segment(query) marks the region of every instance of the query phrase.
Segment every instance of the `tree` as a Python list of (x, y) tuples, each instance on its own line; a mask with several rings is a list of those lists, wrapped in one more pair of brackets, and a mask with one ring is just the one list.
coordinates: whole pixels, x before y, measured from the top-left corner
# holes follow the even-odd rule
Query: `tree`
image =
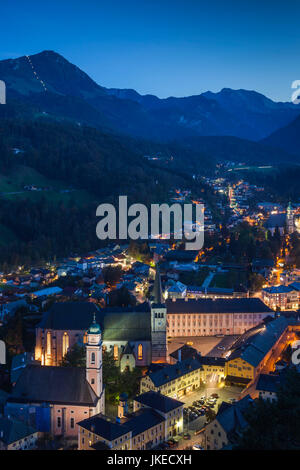
[(123, 372), (121, 372), (119, 367), (114, 359), (112, 351), (103, 351), (103, 381), (105, 385), (106, 389), (106, 396), (107, 400), (113, 403), (117, 402), (121, 393), (127, 393), (128, 397), (131, 398), (136, 395), (138, 391), (139, 381), (141, 377), (141, 370), (138, 368), (136, 368), (132, 371), (126, 370)]
[(282, 380), (282, 384), (277, 393), (277, 401), (273, 402), (259, 398), (255, 403), (251, 405), (245, 415), (248, 426), (239, 439), (235, 447), (236, 449), (265, 450), (287, 450), (300, 449), (300, 428), (299, 424), (300, 416), (300, 375), (294, 368), (287, 371)]
[(10, 355), (15, 355), (24, 352), (23, 339), (23, 320), (21, 312), (17, 312), (9, 321), (5, 329), (4, 334), (4, 339), (7, 346), (8, 351)]
[(63, 358), (60, 365), (63, 367), (85, 367), (86, 363), (86, 353), (85, 348), (86, 347), (75, 344), (72, 348), (68, 350), (68, 351)]
[(133, 297), (125, 286), (123, 286), (119, 289), (113, 290), (113, 291), (109, 293), (109, 303), (108, 301), (109, 306), (116, 306), (125, 307), (131, 305), (135, 305), (135, 298)]
[(122, 270), (120, 266), (112, 267), (114, 266), (108, 266), (103, 269), (103, 278), (105, 283), (111, 286), (114, 286), (119, 282), (122, 275)]
[(260, 291), (265, 282), (265, 278), (260, 274), (254, 273), (250, 273), (249, 278), (249, 286), (251, 291)]

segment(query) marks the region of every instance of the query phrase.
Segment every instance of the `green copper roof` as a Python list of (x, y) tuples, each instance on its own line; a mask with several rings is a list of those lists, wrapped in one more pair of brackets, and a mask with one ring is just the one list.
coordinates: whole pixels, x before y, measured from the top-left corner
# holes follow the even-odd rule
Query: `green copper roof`
[(88, 333), (91, 334), (101, 334), (101, 330), (100, 326), (96, 321), (95, 312), (94, 315), (93, 321), (92, 325), (89, 328)]

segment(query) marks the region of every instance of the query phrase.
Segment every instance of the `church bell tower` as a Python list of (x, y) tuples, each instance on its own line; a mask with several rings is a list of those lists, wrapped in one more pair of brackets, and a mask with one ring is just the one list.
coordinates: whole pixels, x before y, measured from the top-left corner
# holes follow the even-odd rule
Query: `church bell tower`
[(294, 232), (294, 213), (291, 202), (289, 202), (287, 209), (286, 224), (287, 228), (287, 232), (290, 234)]
[(152, 353), (152, 362), (156, 362), (165, 363), (167, 360), (167, 311), (166, 306), (164, 302), (162, 294), (161, 279), (159, 269), (157, 266), (153, 290), (153, 294), (151, 306), (151, 331)]
[(102, 372), (102, 337), (100, 325), (96, 323), (95, 313), (93, 322), (89, 329), (87, 333), (86, 356), (86, 379), (89, 383), (99, 399), (99, 407), (98, 412), (104, 413), (104, 408), (105, 404), (104, 399), (104, 394)]

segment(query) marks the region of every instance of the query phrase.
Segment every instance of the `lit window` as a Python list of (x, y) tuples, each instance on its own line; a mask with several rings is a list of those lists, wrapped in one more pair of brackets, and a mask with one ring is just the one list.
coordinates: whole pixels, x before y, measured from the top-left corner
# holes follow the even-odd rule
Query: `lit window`
[(69, 337), (67, 333), (66, 332), (63, 334), (62, 345), (62, 354), (64, 357), (67, 352), (69, 348)]
[(143, 348), (142, 344), (139, 344), (138, 347), (138, 360), (142, 360), (143, 358)]
[(47, 333), (47, 355), (50, 356), (51, 356), (51, 333), (49, 330)]

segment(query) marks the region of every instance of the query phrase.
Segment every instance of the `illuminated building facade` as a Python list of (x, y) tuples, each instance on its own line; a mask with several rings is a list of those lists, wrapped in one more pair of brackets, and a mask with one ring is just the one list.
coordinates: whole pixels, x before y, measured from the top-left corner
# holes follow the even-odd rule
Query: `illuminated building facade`
[(83, 421), (78, 424), (78, 450), (85, 450), (109, 449), (114, 450), (146, 450), (154, 447), (172, 437), (183, 432), (183, 411), (184, 403), (151, 391), (138, 396), (134, 399), (133, 408), (133, 413), (127, 416), (126, 407), (124, 400), (119, 407), (118, 416), (115, 421), (108, 418), (103, 415), (98, 415)]

